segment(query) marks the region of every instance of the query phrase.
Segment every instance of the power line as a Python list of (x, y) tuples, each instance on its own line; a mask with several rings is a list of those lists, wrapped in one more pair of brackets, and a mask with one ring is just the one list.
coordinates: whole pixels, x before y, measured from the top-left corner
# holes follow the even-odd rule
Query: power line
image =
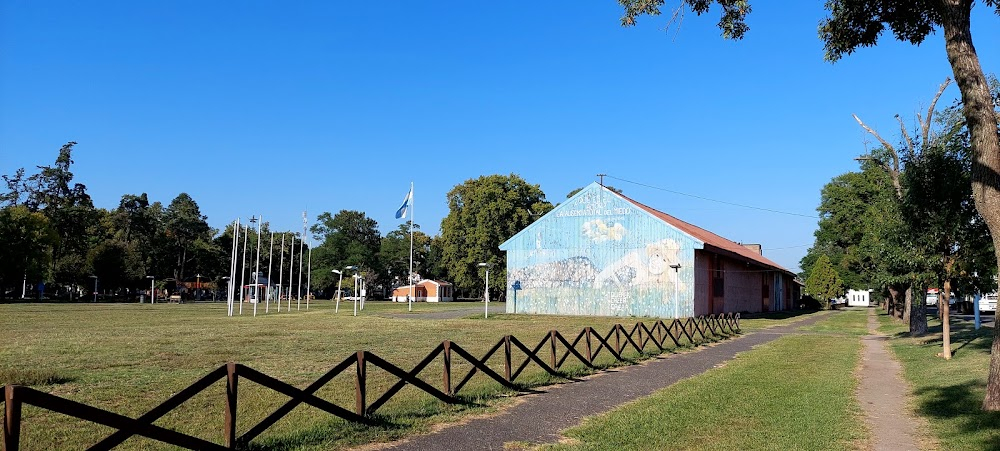
[(788, 212), (761, 207), (753, 206), (731, 202), (708, 198), (696, 195), (685, 193), (664, 188), (642, 183), (624, 179), (611, 175), (605, 175), (606, 177), (627, 183), (645, 187), (675, 194), (718, 203), (745, 208), (769, 212), (774, 213), (816, 219), (820, 218), (815, 215), (809, 215), (791, 212)]

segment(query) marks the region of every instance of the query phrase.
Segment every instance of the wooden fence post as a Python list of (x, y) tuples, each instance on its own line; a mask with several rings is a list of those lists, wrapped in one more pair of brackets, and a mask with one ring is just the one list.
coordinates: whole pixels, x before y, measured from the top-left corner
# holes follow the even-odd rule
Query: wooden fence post
[(3, 432), (2, 451), (17, 451), (19, 448), (19, 441), (21, 417), (21, 402), (19, 398), (15, 396), (15, 387), (9, 383), (4, 389), (5, 411), (3, 425)]
[(358, 351), (356, 355), (357, 356), (356, 373), (356, 412), (359, 416), (366, 417), (366, 364), (365, 355), (366, 351)]
[(550, 347), (551, 351), (550, 358), (551, 356), (550, 365), (553, 369), (558, 370), (556, 363), (556, 330), (550, 330)]
[(443, 384), (444, 392), (450, 396), (453, 396), (451, 381), (451, 344), (450, 340), (445, 340), (443, 343)]
[(620, 332), (623, 327), (619, 324), (615, 324), (614, 328), (615, 332), (615, 351), (620, 356), (618, 360), (622, 360), (620, 358), (622, 350), (621, 346), (620, 337)]
[(593, 356), (592, 351), (591, 340), (592, 328), (590, 327), (585, 328), (586, 334), (586, 347), (588, 363), (593, 364)]
[(226, 403), (224, 421), (224, 447), (231, 449), (235, 449), (236, 445), (236, 432), (238, 389), (238, 376), (235, 362), (228, 362), (226, 365), (227, 376), (226, 395)]
[(505, 374), (505, 378), (507, 382), (511, 382), (511, 364), (512, 366), (511, 357), (511, 335), (505, 335), (504, 340)]

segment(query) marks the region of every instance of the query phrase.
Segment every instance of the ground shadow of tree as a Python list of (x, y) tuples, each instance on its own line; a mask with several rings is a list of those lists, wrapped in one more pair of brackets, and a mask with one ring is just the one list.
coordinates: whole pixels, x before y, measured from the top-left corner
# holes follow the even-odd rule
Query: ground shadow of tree
[[(956, 322), (952, 324), (951, 343), (953, 356), (961, 352), (988, 352), (992, 344), (992, 338), (993, 330), (990, 328), (983, 327), (978, 330), (974, 329), (974, 324), (966, 322)], [(921, 343), (922, 346), (931, 347), (940, 347), (942, 344), (942, 327), (938, 325), (929, 328), (928, 332)], [(896, 334), (896, 338), (909, 337), (908, 333), (905, 332)]]
[(978, 449), (1000, 451), (1000, 412), (985, 412), (981, 410), (982, 394), (985, 389), (984, 385), (980, 383), (969, 382), (965, 383), (921, 389), (915, 393), (921, 398), (918, 408), (919, 414), (932, 420), (939, 419), (948, 419), (958, 424), (956, 433), (982, 433), (988, 430), (988, 435), (979, 443), (971, 443)]

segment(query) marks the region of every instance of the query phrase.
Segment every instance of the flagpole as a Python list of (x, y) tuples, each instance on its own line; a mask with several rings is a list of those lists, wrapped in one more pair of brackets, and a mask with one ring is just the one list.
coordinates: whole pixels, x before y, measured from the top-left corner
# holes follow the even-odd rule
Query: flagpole
[(409, 211), (410, 215), (410, 257), (409, 272), (411, 281), (410, 288), (411, 293), (409, 298), (408, 311), (412, 311), (412, 304), (415, 293), (414, 294), (416, 280), (413, 277), (413, 211), (414, 207), (413, 184), (411, 180), (410, 201)]
[(271, 293), (271, 272), (272, 266), (273, 244), (273, 231), (269, 230), (270, 234), (269, 242), (268, 265), (268, 275), (267, 279), (268, 283), (266, 290), (265, 296), (266, 300), (265, 307), (265, 313), (269, 313), (269, 305)]
[(256, 255), (254, 270), (254, 275), (253, 279), (254, 283), (254, 295), (253, 316), (255, 317), (257, 313), (257, 306), (259, 303), (259, 277), (261, 233), (263, 221), (262, 222), (262, 215), (258, 220)]
[(277, 312), (280, 313), (281, 309), (281, 297), (283, 290), (283, 278), (285, 242), (285, 234), (283, 231), (281, 234), (282, 238), (280, 258), (279, 273), (279, 282), (277, 290)]

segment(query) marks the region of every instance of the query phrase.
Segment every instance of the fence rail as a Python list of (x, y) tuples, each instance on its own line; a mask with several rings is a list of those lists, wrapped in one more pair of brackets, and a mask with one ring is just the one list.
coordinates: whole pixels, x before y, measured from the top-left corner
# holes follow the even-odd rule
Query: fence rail
[[(18, 451), (20, 443), (22, 405), (29, 405), (116, 429), (114, 433), (92, 446), (90, 450), (110, 450), (133, 436), (141, 436), (186, 449), (204, 450), (233, 449), (249, 443), (298, 406), (304, 403), (337, 417), (361, 424), (373, 424), (372, 415), (408, 384), (445, 403), (462, 403), (455, 395), (479, 372), (508, 389), (519, 390), (516, 380), (532, 362), (551, 376), (568, 377), (560, 370), (571, 357), (591, 370), (596, 368), (594, 361), (603, 350), (619, 362), (629, 361), (622, 356), (629, 347), (642, 355), (650, 344), (662, 353), (671, 341), (676, 348), (684, 337), (693, 344), (717, 337), (723, 338), (740, 332), (738, 313), (670, 320), (669, 325), (660, 319), (650, 327), (640, 321), (628, 329), (617, 323), (604, 336), (587, 326), (570, 341), (557, 330), (551, 330), (531, 349), (513, 335), (505, 335), (480, 358), (453, 342), (447, 340), (438, 345), (409, 372), (368, 351), (359, 351), (346, 358), (305, 388), (300, 389), (245, 365), (231, 362), (220, 366), (136, 419), (19, 385), (5, 385), (3, 398), (4, 406), (2, 451)], [(227, 385), (222, 445), (158, 426), (154, 422), (222, 379)], [(239, 382), (242, 378), (287, 396), (289, 400), (241, 435), (237, 435), (236, 418)], [(355, 370), (355, 405), (353, 411), (315, 396), (316, 392), (352, 366)], [(368, 403), (367, 372), (369, 363), (399, 379), (391, 387)], [(443, 368), (441, 388), (437, 388), (417, 376), (438, 358), (442, 358)], [(454, 386), (452, 366), (455, 354), (473, 366)], [(502, 375), (490, 368), (488, 363), (501, 349), (504, 368)], [(515, 350), (524, 355), (524, 360), (515, 367)]]

